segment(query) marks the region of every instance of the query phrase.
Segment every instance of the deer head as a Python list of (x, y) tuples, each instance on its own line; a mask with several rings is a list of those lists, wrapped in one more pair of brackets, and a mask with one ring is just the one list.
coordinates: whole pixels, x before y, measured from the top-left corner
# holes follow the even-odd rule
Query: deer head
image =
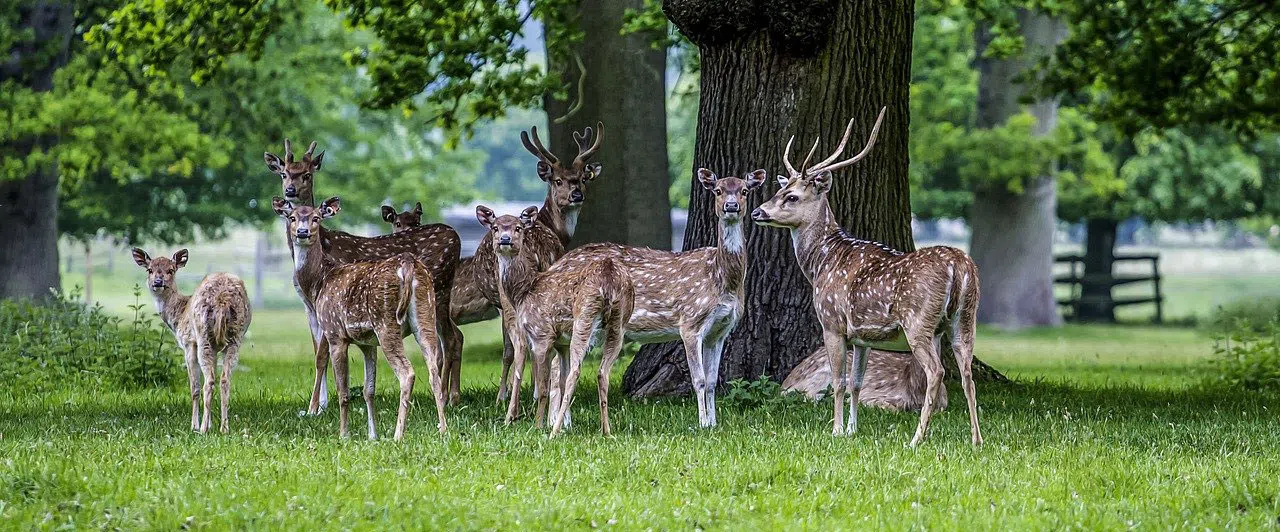
[(267, 168), (281, 177), (284, 198), (289, 201), (301, 201), (305, 203), (310, 203), (313, 197), (313, 173), (320, 170), (325, 152), (314, 155), (317, 142), (312, 141), (300, 161), (295, 161), (290, 142), (286, 137), (284, 143), (284, 150), (285, 156), (283, 160), (274, 154), (269, 152), (264, 153), (264, 158)]
[(535, 225), (539, 208), (531, 206), (523, 210), (519, 216), (507, 215), (499, 216), (492, 210), (482, 205), (476, 208), (476, 217), (480, 224), (488, 229), (492, 235), (492, 244), (496, 253), (501, 256), (512, 257), (518, 255), (523, 246), (524, 233)]
[(784, 151), (784, 163), (788, 171), (789, 176), (778, 176), (779, 190), (774, 196), (752, 212), (752, 218), (757, 224), (786, 228), (796, 228), (818, 219), (822, 214), (827, 204), (827, 195), (832, 187), (832, 171), (854, 164), (866, 156), (875, 143), (887, 108), (882, 108), (867, 143), (861, 152), (851, 158), (837, 162), (847, 144), (852, 131), (853, 119), (849, 121), (842, 139), (830, 156), (812, 166), (808, 165), (819, 144), (817, 139), (798, 171), (790, 161), (790, 150), (794, 136), (789, 141)]
[(319, 207), (304, 206), (295, 206), (291, 203), (279, 197), (273, 197), (273, 210), (287, 222), (286, 234), (297, 246), (305, 248), (318, 239), (321, 221), (335, 216), (340, 210), (340, 199), (335, 196), (324, 201)]
[(423, 213), (423, 209), (420, 202), (416, 202), (415, 207), (398, 214), (394, 207), (388, 206), (382, 206), (382, 218), (393, 226), (393, 232), (399, 232), (421, 226), (421, 218)]
[(740, 220), (742, 211), (747, 203), (747, 197), (750, 192), (762, 185), (767, 175), (766, 170), (760, 169), (745, 174), (743, 178), (729, 176), (721, 178), (711, 171), (705, 168), (698, 168), (697, 173), (698, 181), (704, 188), (714, 194), (716, 216), (727, 223), (736, 223)]
[(175, 286), (174, 281), (177, 270), (187, 265), (188, 255), (188, 249), (182, 249), (176, 252), (171, 258), (162, 256), (153, 259), (142, 248), (132, 248), (132, 255), (135, 262), (147, 271), (148, 277), (148, 287), (153, 293), (158, 293)]
[(599, 150), (601, 144), (603, 128), (602, 123), (598, 123), (594, 135), (594, 141), (588, 146), (593, 137), (593, 129), (587, 126), (582, 133), (574, 131), (573, 136), (578, 148), (578, 154), (569, 165), (565, 165), (542, 144), (535, 125), (528, 133), (521, 131), (521, 139), (525, 148), (538, 159), (537, 170), (538, 177), (549, 185), (549, 196), (560, 209), (577, 209), (585, 199), (587, 183), (599, 176), (602, 170), (601, 163), (588, 163), (587, 159)]

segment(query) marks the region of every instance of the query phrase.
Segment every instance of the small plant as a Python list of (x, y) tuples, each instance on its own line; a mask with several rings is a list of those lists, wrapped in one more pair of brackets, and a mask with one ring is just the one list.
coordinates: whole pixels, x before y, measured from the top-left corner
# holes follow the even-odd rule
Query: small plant
[(803, 402), (803, 397), (799, 394), (784, 394), (781, 384), (763, 375), (754, 380), (735, 379), (727, 383), (730, 388), (723, 400), (728, 404), (738, 408), (747, 409), (767, 408), (780, 405)]
[(1254, 327), (1246, 320), (1239, 320), (1233, 331), (1221, 334), (1215, 338), (1215, 351), (1216, 357), (1213, 363), (1214, 369), (1210, 379), (1211, 383), (1224, 384), (1230, 387), (1252, 390), (1280, 390), (1280, 320), (1273, 319), (1263, 327)]
[(1206, 324), (1208, 330), (1219, 335), (1228, 334), (1238, 329), (1242, 322), (1255, 333), (1262, 334), (1266, 329), (1267, 324), (1280, 319), (1280, 297), (1264, 297), (1256, 296), (1237, 300), (1217, 307)]

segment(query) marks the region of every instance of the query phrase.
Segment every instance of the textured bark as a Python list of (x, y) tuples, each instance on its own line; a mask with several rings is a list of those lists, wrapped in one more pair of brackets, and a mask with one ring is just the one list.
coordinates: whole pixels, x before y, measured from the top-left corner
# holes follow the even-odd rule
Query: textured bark
[[(866, 139), (881, 105), (889, 108), (881, 136), (870, 158), (839, 174), (830, 199), (838, 221), (853, 234), (906, 250), (913, 249), (910, 227), (907, 138), (909, 73), (913, 17), (913, 1), (841, 2), (767, 2), (704, 0), (665, 0), (664, 12), (701, 51), (701, 91), (694, 164), (724, 175), (740, 175), (757, 168), (778, 172), (787, 138), (794, 133), (803, 152), (819, 134), (823, 140), (819, 150), (828, 154), (840, 137), (847, 119), (855, 118), (853, 139)], [(812, 309), (811, 288), (797, 268), (789, 232), (747, 224), (746, 312), (726, 344), (719, 382), (766, 375), (778, 381), (819, 345), (819, 328)], [(677, 343), (645, 346), (626, 370), (623, 387), (633, 397), (687, 393), (690, 387), (683, 350)], [(684, 249), (716, 244), (716, 232), (711, 197), (701, 186), (693, 186)], [(747, 212), (778, 190), (772, 180), (751, 199)]]
[[(57, 240), (57, 175), (55, 167), (45, 166), (35, 169), (24, 178), (0, 181), (0, 298), (45, 297), (60, 286)], [(36, 91), (48, 91), (53, 88), (53, 73), (66, 62), (72, 34), (73, 6), (68, 2), (34, 2), (20, 9), (20, 28), (34, 30), (34, 40), (17, 45), (6, 54), (7, 60), (0, 62), (0, 81), (16, 80), (19, 84)], [(47, 138), (26, 138), (0, 144), (0, 157), (24, 158), (34, 150), (45, 150), (57, 140)], [(34, 58), (51, 51), (51, 58), (43, 61)]]
[[(1037, 325), (1060, 325), (1061, 321), (1052, 293), (1052, 244), (1056, 218), (1056, 185), (1053, 176), (1047, 175), (1029, 181), (1021, 194), (1011, 192), (1002, 184), (975, 187), (970, 220), (972, 231), (970, 253), (979, 268), (982, 290), (978, 316), (980, 322), (1013, 328)], [(979, 27), (975, 36), (977, 46), (979, 78), (976, 125), (980, 128), (998, 127), (1023, 109), (1019, 100), (1027, 93), (1027, 85), (1019, 80), (1036, 59), (1050, 52), (1065, 35), (1065, 28), (1060, 20), (1025, 10), (1019, 10), (1018, 17), (1027, 48), (1021, 56), (1000, 60), (980, 57), (991, 38), (988, 27)], [(1057, 100), (1042, 100), (1031, 105), (1029, 110), (1038, 119), (1034, 134), (1047, 136), (1056, 126)]]
[[(602, 121), (605, 131), (602, 147), (593, 159), (603, 164), (602, 176), (590, 183), (571, 247), (592, 242), (614, 242), (669, 249), (671, 241), (669, 182), (667, 167), (665, 104), (665, 52), (652, 46), (651, 36), (637, 34), (621, 35), (622, 17), (627, 9), (642, 10), (644, 0), (587, 0), (574, 9), (579, 26), (585, 33), (583, 42), (575, 48), (586, 72), (582, 93), (577, 92), (581, 71), (571, 58), (566, 65), (553, 61), (552, 66), (570, 86), (566, 101), (547, 97), (544, 104), (549, 120), (550, 147), (559, 157), (571, 159), (577, 152), (571, 133)], [(555, 119), (565, 116), (580, 99), (581, 107), (562, 124), (553, 123)]]
[[(1111, 275), (1113, 271), (1114, 255), (1119, 222), (1108, 219), (1088, 219), (1087, 224), (1087, 233), (1085, 247), (1084, 274), (1086, 278), (1097, 278)], [(1100, 283), (1086, 283), (1081, 286), (1082, 300), (1076, 311), (1076, 319), (1080, 321), (1115, 322), (1114, 306), (1109, 303), (1112, 299), (1112, 286), (1110, 282)]]

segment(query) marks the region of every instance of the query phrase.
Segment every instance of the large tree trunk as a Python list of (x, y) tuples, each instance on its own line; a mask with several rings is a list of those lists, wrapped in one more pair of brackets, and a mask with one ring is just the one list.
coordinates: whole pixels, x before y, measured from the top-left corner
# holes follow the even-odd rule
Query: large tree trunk
[(1090, 219), (1086, 221), (1087, 229), (1084, 263), (1084, 281), (1081, 286), (1081, 301), (1074, 310), (1078, 321), (1115, 322), (1114, 308), (1112, 304), (1112, 286), (1109, 280), (1113, 270), (1118, 225), (1118, 221), (1107, 219)]
[[(1052, 247), (1056, 218), (1056, 182), (1051, 174), (1028, 181), (1022, 194), (1011, 192), (1002, 184), (975, 187), (970, 222), (972, 229), (970, 253), (978, 267), (982, 289), (978, 315), (979, 322), (1014, 328), (1038, 325), (1060, 325), (1061, 318), (1056, 308), (1052, 288)], [(1037, 58), (1049, 53), (1065, 35), (1065, 28), (1060, 20), (1025, 10), (1019, 10), (1018, 17), (1027, 48), (1021, 56), (1002, 60), (981, 57), (991, 39), (989, 27), (980, 25), (975, 37), (979, 78), (976, 125), (980, 128), (999, 127), (1021, 110), (1020, 98), (1027, 93), (1026, 84), (1018, 81)], [(1048, 135), (1056, 126), (1057, 100), (1044, 100), (1031, 105), (1030, 110), (1037, 120), (1035, 135)]]
[[(35, 168), (25, 177), (12, 180), (0, 180), (0, 298), (45, 297), (60, 286), (57, 241), (57, 172), (50, 164)], [(19, 28), (33, 30), (34, 39), (14, 46), (0, 65), (0, 82), (14, 80), (20, 85), (38, 92), (52, 90), (54, 72), (66, 62), (72, 34), (73, 6), (68, 2), (34, 2), (19, 9), (20, 17)], [(26, 138), (0, 144), (0, 157), (24, 158), (36, 150), (45, 150), (57, 140), (49, 138)], [(35, 59), (49, 53), (46, 60)]]
[[(840, 174), (829, 198), (839, 222), (857, 236), (874, 239), (901, 249), (911, 250), (908, 173), (908, 99), (913, 13), (912, 0), (813, 3), (798, 1), (761, 2), (710, 0), (665, 0), (664, 12), (701, 51), (701, 87), (694, 163), (724, 175), (740, 175), (760, 167), (774, 172), (782, 168), (782, 152), (789, 136), (795, 134), (802, 153), (817, 135), (824, 140), (819, 150), (827, 154), (841, 136), (847, 119), (855, 118), (853, 139), (866, 139), (881, 105), (889, 108), (878, 144), (869, 158)], [(811, 305), (811, 288), (797, 269), (789, 232), (746, 224), (748, 263), (745, 287), (745, 314), (727, 342), (719, 382), (766, 375), (779, 380), (819, 345), (819, 330)], [(689, 392), (685, 357), (679, 343), (645, 346), (627, 369), (622, 386), (635, 397)], [(711, 197), (701, 186), (693, 186), (684, 248), (714, 245), (717, 237)], [(778, 190), (771, 182), (752, 198), (748, 210)]]
[[(653, 37), (639, 34), (621, 35), (622, 17), (627, 9), (643, 9), (644, 0), (591, 0), (582, 2), (575, 10), (578, 25), (585, 33), (584, 40), (573, 50), (581, 59), (586, 75), (580, 94), (577, 87), (582, 73), (575, 60), (552, 57), (551, 65), (570, 86), (567, 101), (547, 97), (544, 106), (548, 114), (551, 148), (562, 158), (572, 158), (577, 152), (571, 133), (603, 121), (605, 130), (603, 146), (593, 159), (603, 164), (602, 176), (589, 184), (585, 202), (571, 246), (606, 241), (668, 249), (671, 242), (670, 204), (668, 193), (665, 105), (665, 51), (652, 47)], [(579, 108), (561, 124), (553, 122), (579, 103)]]

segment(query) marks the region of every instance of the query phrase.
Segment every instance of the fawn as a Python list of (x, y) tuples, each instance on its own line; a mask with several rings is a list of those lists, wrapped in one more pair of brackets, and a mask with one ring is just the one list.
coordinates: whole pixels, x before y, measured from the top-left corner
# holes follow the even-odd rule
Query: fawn
[(494, 216), (494, 212), (482, 206), (477, 209), (477, 220), (490, 230), (491, 242), (498, 263), (499, 287), (504, 306), (509, 306), (511, 319), (506, 322), (514, 349), (511, 397), (506, 422), (512, 422), (518, 407), (520, 381), (526, 352), (533, 353), (536, 404), (535, 426), (542, 427), (550, 383), (550, 354), (558, 347), (568, 347), (569, 354), (559, 404), (551, 406), (552, 427), (550, 436), (554, 437), (562, 430), (586, 353), (603, 337), (602, 361), (598, 372), (599, 398), (602, 433), (610, 434), (607, 398), (610, 372), (620, 353), (626, 326), (633, 308), (634, 286), (627, 271), (610, 258), (590, 262), (572, 270), (555, 272), (538, 272), (535, 262), (522, 251), (525, 237), (535, 226), (536, 207), (527, 208), (519, 218), (510, 215)]
[(416, 202), (413, 209), (398, 213), (394, 207), (384, 205), (381, 209), (382, 219), (393, 226), (393, 234), (410, 230), (416, 227), (420, 227), (423, 210), (421, 202)]
[[(375, 262), (340, 263), (332, 259), (319, 241), (321, 220), (331, 218), (340, 211), (340, 201), (336, 196), (325, 200), (320, 207), (295, 206), (276, 196), (272, 207), (288, 224), (287, 233), (295, 246), (295, 282), (308, 300), (313, 302), (322, 345), (326, 345), (334, 366), (340, 410), (340, 436), (348, 437), (349, 409), (347, 349), (352, 344), (363, 347), (366, 381), (364, 391), (369, 439), (377, 439), (373, 397), (377, 346), (381, 347), (399, 382), (400, 394), (394, 438), (399, 441), (403, 437), (414, 380), (414, 370), (404, 354), (403, 337), (413, 334), (424, 356), (438, 415), (438, 430), (443, 433), (447, 427), (444, 411), (445, 394), (440, 377), (441, 348), (436, 327), (436, 298), (429, 269), (408, 252)], [(322, 386), (322, 381), (317, 378), (315, 386)]]
[[(133, 248), (132, 253), (134, 261), (147, 271), (149, 288), (162, 321), (171, 330), (184, 354), (184, 359), (188, 374), (192, 405), (191, 430), (207, 433), (211, 423), (210, 408), (217, 353), (223, 352), (223, 366), (220, 381), (220, 432), (228, 432), (229, 399), (232, 373), (237, 365), (240, 348), (252, 317), (247, 292), (242, 281), (234, 275), (226, 273), (213, 273), (204, 278), (190, 297), (180, 294), (175, 283), (176, 270), (186, 266), (189, 252), (183, 248), (170, 257), (152, 258), (140, 248)], [(201, 397), (203, 402), (203, 420), (200, 416)]]

